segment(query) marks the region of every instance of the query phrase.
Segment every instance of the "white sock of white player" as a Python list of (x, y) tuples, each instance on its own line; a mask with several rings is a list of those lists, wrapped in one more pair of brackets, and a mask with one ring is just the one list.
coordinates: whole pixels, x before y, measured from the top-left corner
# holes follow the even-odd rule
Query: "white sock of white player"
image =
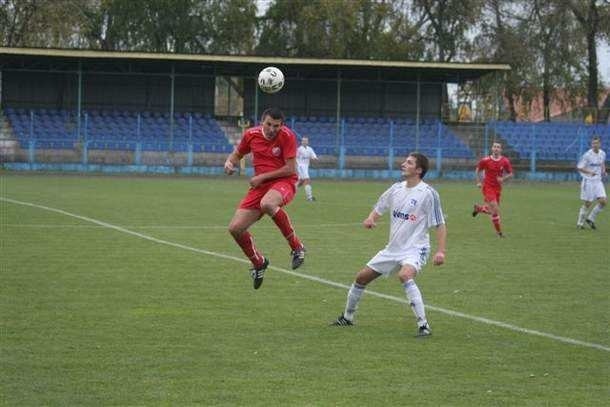
[(587, 211), (587, 208), (583, 205), (582, 205), (579, 210), (577, 225), (583, 225), (584, 223)]
[(345, 309), (343, 314), (344, 318), (348, 319), (348, 320), (352, 321), (354, 317), (354, 313), (356, 312), (360, 299), (366, 287), (356, 283), (353, 283), (350, 288), (347, 295), (347, 300)]
[(587, 218), (591, 221), (594, 222), (597, 215), (603, 208), (603, 206), (598, 203), (593, 207)]
[(410, 279), (403, 284), (407, 298), (409, 301), (411, 308), (415, 315), (417, 321), (417, 325), (421, 327), (427, 324), (424, 305), (422, 296), (420, 291), (414, 280)]
[(311, 185), (308, 184), (304, 186), (306, 197), (308, 199), (312, 199), (312, 189)]

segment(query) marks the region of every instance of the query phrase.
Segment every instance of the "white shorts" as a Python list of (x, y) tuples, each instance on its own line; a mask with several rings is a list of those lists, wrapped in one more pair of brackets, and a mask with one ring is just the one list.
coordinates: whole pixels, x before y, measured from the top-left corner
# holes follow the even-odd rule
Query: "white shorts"
[(429, 253), (429, 247), (424, 247), (422, 248), (413, 248), (405, 252), (399, 253), (390, 253), (385, 249), (378, 252), (367, 264), (367, 266), (386, 277), (400, 270), (406, 264), (413, 266), (418, 274), (426, 264)]
[(581, 200), (588, 202), (592, 202), (600, 198), (606, 198), (606, 192), (603, 183), (601, 179), (593, 179), (595, 180), (587, 179), (583, 179), (581, 182)]
[(310, 179), (310, 178), (308, 170), (309, 169), (308, 165), (297, 165), (297, 169), (298, 177), (299, 180)]

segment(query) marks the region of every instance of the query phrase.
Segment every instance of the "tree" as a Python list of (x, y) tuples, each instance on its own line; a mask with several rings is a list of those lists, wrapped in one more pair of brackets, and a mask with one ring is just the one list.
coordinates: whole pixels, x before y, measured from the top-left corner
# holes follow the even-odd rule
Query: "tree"
[[(518, 114), (516, 107), (519, 101), (531, 100), (533, 93), (530, 84), (535, 83), (531, 54), (528, 48), (528, 24), (519, 21), (515, 14), (517, 10), (513, 6), (513, 2), (508, 0), (487, 0), (485, 4), (480, 33), (476, 36), (474, 41), (478, 54), (476, 59), (480, 62), (500, 62), (510, 64), (511, 70), (503, 76), (503, 92), (509, 112), (509, 120), (517, 121)], [(490, 87), (495, 85), (488, 80), (485, 85)]]
[(536, 0), (526, 5), (526, 12), (530, 23), (530, 48), (534, 54), (533, 62), (540, 79), (544, 110), (544, 119), (550, 122), (550, 106), (554, 89), (556, 100), (568, 100), (573, 105), (580, 88), (579, 78), (583, 76), (582, 62), (584, 56), (583, 47), (578, 45), (584, 43), (584, 39), (577, 28), (571, 13), (555, 0)]
[(3, 46), (10, 47), (18, 47), (23, 46), (26, 42), (28, 30), (32, 23), (33, 18), (42, 6), (34, 1), (4, 0), (0, 0), (0, 33)]
[(603, 35), (608, 35), (608, 21), (610, 18), (610, 3), (606, 0), (562, 0), (562, 4), (568, 7), (573, 13), (580, 25), (585, 35), (587, 48), (588, 60), (588, 69), (587, 103), (588, 107), (594, 108), (598, 108), (598, 81), (597, 40)]
[(256, 6), (254, 0), (102, 0), (99, 8), (89, 14), (86, 30), (86, 35), (92, 47), (110, 50), (185, 53), (251, 53), (254, 47), (256, 16)]
[(421, 14), (425, 22), (422, 28), (424, 41), (430, 45), (427, 51), (426, 59), (448, 62), (455, 60), (466, 47), (469, 41), (467, 37), (468, 32), (476, 23), (481, 14), (482, 4), (481, 0), (413, 0), (413, 7), (415, 11)]
[(415, 55), (420, 43), (414, 45), (416, 30), (412, 30), (411, 21), (401, 6), (403, 2), (378, 0), (277, 0), (269, 6), (259, 24), (260, 38), (256, 51), (260, 54), (283, 56), (328, 58), (375, 59), (392, 59), (403, 60)]
[(83, 11), (93, 6), (93, 0), (0, 0), (0, 43), (7, 47), (78, 47), (82, 46), (81, 38), (78, 34), (78, 28), (85, 19)]
[(209, 6), (205, 12), (200, 14), (200, 18), (197, 23), (203, 28), (207, 25), (205, 31), (210, 39), (210, 42), (206, 48), (208, 52), (223, 54), (253, 54), (256, 44), (256, 3), (252, 0), (214, 0), (209, 2)]

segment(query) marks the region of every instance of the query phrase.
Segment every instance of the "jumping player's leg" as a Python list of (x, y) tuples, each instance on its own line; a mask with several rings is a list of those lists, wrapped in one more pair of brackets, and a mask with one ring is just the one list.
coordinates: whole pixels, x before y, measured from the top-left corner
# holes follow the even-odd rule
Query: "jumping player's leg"
[(260, 268), (264, 262), (264, 257), (258, 250), (255, 245), (253, 237), (248, 231), (249, 227), (260, 219), (263, 214), (258, 210), (238, 208), (235, 213), (228, 227), (229, 232), (245, 254), (252, 263), (255, 268)]
[(286, 239), (290, 247), (293, 251), (302, 250), (303, 246), (296, 234), (289, 217), (283, 206), (287, 205), (294, 197), (295, 191), (294, 186), (287, 182), (278, 182), (262, 197), (260, 207), (262, 212), (270, 216), (281, 232)]

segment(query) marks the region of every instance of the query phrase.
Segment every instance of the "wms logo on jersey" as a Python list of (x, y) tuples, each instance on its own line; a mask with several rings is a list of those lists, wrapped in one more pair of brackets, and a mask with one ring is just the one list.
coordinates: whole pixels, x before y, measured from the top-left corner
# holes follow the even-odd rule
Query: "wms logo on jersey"
[(272, 154), (277, 157), (281, 155), (281, 148), (279, 147), (273, 147), (272, 150)]
[(415, 222), (417, 218), (416, 215), (398, 211), (399, 210), (394, 210), (392, 214), (393, 217), (400, 219), (406, 220), (411, 222)]

